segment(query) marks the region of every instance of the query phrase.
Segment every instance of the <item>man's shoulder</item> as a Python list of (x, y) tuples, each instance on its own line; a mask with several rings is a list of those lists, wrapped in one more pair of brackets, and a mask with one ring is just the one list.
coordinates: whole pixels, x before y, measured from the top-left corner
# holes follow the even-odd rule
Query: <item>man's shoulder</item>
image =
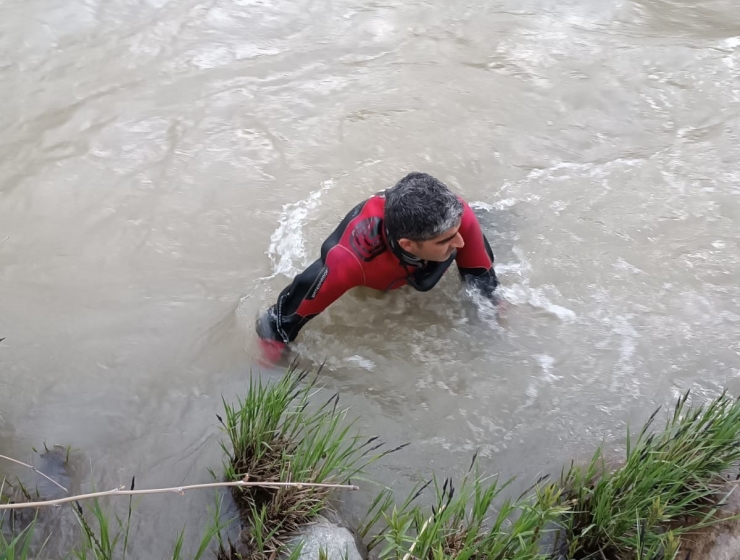
[(366, 263), (371, 261), (386, 251), (387, 247), (383, 230), (383, 213), (385, 198), (380, 193), (370, 197), (355, 207), (351, 212), (348, 230), (344, 244), (360, 262)]
[(349, 248), (362, 262), (370, 262), (385, 251), (387, 247), (383, 233), (383, 221), (381, 217), (370, 215), (357, 221), (350, 233), (348, 239)]
[(476, 215), (473, 209), (467, 201), (458, 195), (458, 198), (462, 204), (463, 208), (462, 222), (465, 226), (465, 224), (473, 223), (477, 224), (478, 220)]
[(381, 192), (373, 195), (367, 198), (357, 205), (352, 212), (356, 212), (356, 216), (362, 215), (363, 217), (376, 216), (382, 218), (385, 204), (385, 195)]

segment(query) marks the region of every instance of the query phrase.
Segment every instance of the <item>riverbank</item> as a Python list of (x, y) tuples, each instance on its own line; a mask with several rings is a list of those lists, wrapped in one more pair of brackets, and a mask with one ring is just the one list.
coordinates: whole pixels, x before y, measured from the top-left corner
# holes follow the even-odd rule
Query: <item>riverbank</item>
[[(533, 482), (531, 489), (516, 499), (504, 498), (509, 482), (482, 473), (475, 456), (463, 480), (439, 479), (436, 472), (404, 497), (381, 485), (363, 523), (353, 529), (361, 549), (373, 558), (396, 560), (444, 558), (558, 559), (673, 559), (690, 552), (692, 560), (717, 557), (722, 546), (731, 551), (736, 522), (732, 515), (740, 510), (732, 492), (740, 455), (740, 402), (724, 393), (706, 403), (691, 403), (688, 390), (669, 412), (656, 411), (637, 434), (627, 434), (625, 458), (619, 463), (607, 462), (600, 447), (585, 465), (570, 464), (560, 474)], [(225, 399), (218, 419), (223, 429), (223, 473), (212, 472), (210, 481), (232, 485), (211, 491), (229, 492), (237, 514), (230, 519), (217, 507), (197, 549), (185, 555), (182, 533), (173, 539), (172, 558), (202, 558), (271, 560), (279, 555), (301, 559), (300, 535), (329, 510), (331, 498), (364, 480), (373, 464), (404, 446), (388, 449), (379, 438), (358, 433), (347, 409), (341, 407), (338, 393), (323, 402), (316, 402), (321, 373), (302, 371), (294, 362), (279, 381), (268, 383), (254, 375), (242, 396), (232, 403)], [(137, 547), (129, 525), (134, 508), (131, 495), (126, 517), (112, 517), (96, 498), (72, 500), (61, 507), (78, 521), (78, 541), (68, 551), (43, 551), (49, 527), (44, 522), (50, 508), (11, 509), (42, 499), (57, 499), (67, 492), (61, 484), (53, 496), (44, 495), (48, 485), (37, 485), (41, 475), (28, 469), (22, 476), (4, 480), (0, 502), (4, 536), (0, 541), (0, 558), (25, 558), (70, 554), (72, 558), (123, 559)], [(54, 452), (60, 466), (70, 462), (69, 453), (45, 449), (44, 457)], [(132, 479), (129, 491), (138, 492)], [(666, 424), (655, 427), (663, 416)], [(360, 557), (357, 548), (349, 556)], [(309, 550), (319, 550), (314, 541)]]

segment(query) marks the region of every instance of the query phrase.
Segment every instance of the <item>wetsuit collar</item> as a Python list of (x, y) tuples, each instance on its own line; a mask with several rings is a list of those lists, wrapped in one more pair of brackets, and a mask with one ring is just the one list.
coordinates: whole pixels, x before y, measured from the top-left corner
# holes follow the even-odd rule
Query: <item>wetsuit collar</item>
[[(407, 274), (406, 281), (414, 288), (419, 291), (425, 292), (433, 288), (439, 281), (452, 262), (456, 257), (456, 250), (443, 262), (429, 262), (418, 257), (402, 249), (396, 240), (391, 236), (384, 224), (383, 229), (387, 245), (390, 247), (391, 251), (407, 269)], [(413, 272), (408, 271), (408, 267), (415, 268)]]
[(424, 260), (404, 250), (398, 243), (390, 233), (384, 224), (384, 232), (386, 239), (388, 245), (395, 256), (398, 257), (402, 264), (403, 264), (417, 268), (423, 267), (426, 263)]

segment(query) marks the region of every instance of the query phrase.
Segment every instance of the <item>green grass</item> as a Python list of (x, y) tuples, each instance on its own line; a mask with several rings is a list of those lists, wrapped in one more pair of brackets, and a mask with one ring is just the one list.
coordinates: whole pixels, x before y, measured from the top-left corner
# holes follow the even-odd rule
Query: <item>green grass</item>
[[(440, 483), (436, 476), (415, 488), (400, 503), (391, 489), (382, 490), (369, 507), (366, 519), (357, 532), (379, 560), (545, 560), (554, 554), (572, 560), (676, 560), (686, 535), (722, 520), (717, 513), (726, 496), (727, 474), (740, 463), (740, 402), (724, 393), (702, 406), (690, 406), (688, 391), (678, 399), (663, 428), (655, 429), (657, 410), (633, 439), (628, 433), (625, 459), (616, 469), (606, 461), (600, 447), (586, 465), (569, 465), (555, 482), (543, 478), (516, 499), (505, 497), (512, 482), (480, 475), (476, 458), (458, 485), (448, 478)], [(253, 376), (244, 396), (233, 405), (223, 401), (225, 413), (221, 421), (226, 438), (220, 443), (227, 456), (224, 465), (225, 479), (270, 482), (292, 482), (305, 484), (280, 488), (248, 487), (232, 488), (242, 527), (237, 544), (224, 543), (220, 533), (226, 526), (218, 507), (197, 551), (184, 551), (184, 529), (174, 537), (171, 560), (203, 559), (214, 539), (218, 539), (218, 559), (270, 560), (279, 557), (297, 560), (301, 547), (288, 549), (286, 544), (300, 528), (328, 507), (333, 489), (304, 486), (308, 483), (342, 484), (362, 480), (366, 467), (390, 452), (375, 438), (357, 436), (336, 394), (315, 406), (317, 376), (298, 370), (294, 362), (280, 379), (270, 383)], [(78, 502), (71, 509), (80, 524), (80, 542), (70, 555), (75, 560), (125, 560), (131, 550), (132, 500), (123, 518), (105, 511), (97, 500), (83, 508)], [(38, 554), (32, 539), (43, 519), (9, 512), (0, 515), (0, 560), (28, 559)], [(0, 483), (0, 502), (30, 500), (37, 497), (20, 482), (11, 484)]]
[(678, 400), (662, 431), (648, 433), (659, 411), (654, 412), (634, 441), (627, 440), (626, 460), (622, 466), (610, 472), (607, 468), (600, 448), (586, 467), (571, 466), (561, 477), (564, 500), (572, 505), (572, 513), (565, 517), (563, 548), (571, 559), (591, 558), (628, 560), (633, 559), (674, 559), (679, 549), (681, 535), (716, 522), (717, 505), (723, 501), (722, 489), (726, 482), (725, 474), (740, 461), (740, 402), (723, 394), (705, 406), (692, 407), (687, 404), (688, 390)]
[(33, 538), (36, 522), (35, 518), (32, 522), (15, 535), (8, 540), (3, 530), (3, 525), (0, 519), (0, 560), (25, 560), (32, 557), (30, 555), (30, 550)]
[[(123, 520), (117, 515), (112, 515), (101, 507), (100, 503), (96, 497), (90, 506), (83, 509), (79, 502), (74, 502), (68, 509), (74, 512), (81, 529), (78, 544), (63, 557), (67, 559), (80, 560), (125, 560), (129, 551), (129, 543), (133, 502), (129, 500), (127, 514)], [(34, 534), (44, 525), (39, 522), (39, 509), (29, 523), (27, 514), (19, 515), (20, 510), (10, 510), (6, 512), (0, 512), (0, 560), (24, 560), (39, 557), (51, 537), (49, 534), (41, 546), (34, 546)], [(221, 520), (220, 507), (217, 507), (210, 525), (206, 528), (197, 550), (188, 558), (199, 560), (204, 557), (211, 543), (215, 541), (227, 522)], [(16, 503), (34, 498), (31, 493), (19, 482), (11, 487), (4, 479), (0, 487), (0, 504), (12, 501)], [(184, 560), (184, 543), (185, 529), (183, 528), (173, 546), (171, 560)], [(135, 486), (133, 479), (131, 489)]]
[[(111, 522), (96, 500), (91, 508), (95, 523), (90, 525), (81, 509), (75, 510), (82, 529), (81, 543), (64, 557), (76, 560), (125, 560), (127, 550), (121, 543), (128, 540), (130, 527), (124, 524), (116, 517), (118, 529), (114, 530)], [(16, 531), (13, 537), (8, 540), (0, 522), (0, 560), (28, 560), (38, 557), (43, 551), (50, 537), (36, 550), (32, 549), (34, 534), (37, 529), (37, 517), (21, 530)], [(195, 554), (189, 557), (193, 560), (199, 560), (203, 558), (210, 545), (224, 525), (218, 521), (207, 529)], [(184, 560), (183, 549), (185, 530), (183, 528), (175, 542), (171, 558), (173, 560)]]
[[(371, 506), (365, 523), (360, 529), (360, 534), (368, 539), (368, 550), (379, 549), (378, 558), (392, 560), (415, 558), (422, 560), (460, 559), (523, 560), (546, 559), (546, 555), (541, 552), (541, 541), (546, 532), (553, 530), (552, 525), (567, 509), (560, 502), (560, 492), (554, 484), (542, 484), (542, 480), (517, 500), (506, 499), (494, 509), (494, 503), (511, 482), (499, 483), (498, 477), (481, 477), (477, 471), (477, 463), (474, 458), (471, 468), (457, 490), (449, 478), (440, 487), (436, 478), (414, 489), (400, 506), (395, 506), (392, 493), (389, 489), (380, 493)], [(415, 503), (429, 486), (434, 489), (434, 505), (428, 507)], [(381, 523), (381, 530), (371, 535), (371, 527)], [(472, 476), (472, 466), (476, 465), (476, 475)]]
[[(89, 522), (80, 503), (75, 501), (74, 511), (81, 528), (81, 543), (72, 552), (72, 558), (76, 560), (125, 560), (129, 549), (129, 540), (131, 528), (131, 517), (133, 509), (133, 503), (129, 499), (128, 510), (125, 519), (121, 519), (118, 515), (114, 515), (114, 522), (111, 521), (110, 515), (103, 510), (97, 498), (93, 498), (90, 510), (94, 523)], [(189, 557), (193, 560), (200, 560), (208, 550), (209, 546), (218, 536), (226, 524), (221, 519), (219, 506), (213, 514), (213, 521), (206, 529), (202, 537), (198, 548), (193, 555)], [(171, 559), (176, 560), (184, 560), (183, 552), (185, 529), (184, 527), (179, 534), (174, 544)], [(131, 490), (135, 487), (132, 479)]]
[[(29, 520), (30, 512), (21, 513), (13, 510), (0, 512), (0, 560), (25, 560), (31, 556), (34, 534), (37, 521), (37, 513)], [(18, 478), (15, 484), (11, 484), (6, 478), (0, 481), (0, 504), (7, 503), (16, 503), (25, 499), (34, 499), (31, 494)], [(45, 548), (47, 542), (44, 542), (39, 549), (38, 554)]]
[[(377, 549), (379, 559), (402, 560), (413, 558), (425, 560), (460, 559), (501, 559), (533, 560), (559, 556), (573, 560), (672, 560), (678, 557), (683, 536), (721, 521), (717, 514), (726, 497), (727, 475), (740, 462), (740, 402), (723, 394), (705, 406), (689, 407), (688, 392), (679, 398), (663, 429), (651, 432), (658, 410), (651, 416), (633, 442), (628, 433), (626, 459), (619, 468), (609, 469), (600, 447), (586, 466), (572, 466), (562, 472), (559, 482), (542, 485), (540, 481), (516, 500), (504, 500), (494, 508), (509, 482), (500, 485), (497, 478), (466, 477), (456, 493), (449, 478), (440, 488), (435, 479), (411, 493), (402, 504), (396, 506), (390, 489), (378, 494), (360, 531), (371, 549)], [(427, 486), (434, 487), (434, 505), (428, 509), (415, 503)], [(381, 525), (379, 532), (371, 534), (371, 527)]]
[[(221, 444), (228, 457), (225, 467), (226, 480), (239, 480), (248, 477), (249, 481), (345, 484), (353, 478), (361, 476), (369, 464), (398, 449), (379, 451), (384, 444), (377, 442), (377, 438), (365, 438), (351, 431), (355, 422), (347, 422), (347, 410), (338, 408), (339, 395), (335, 394), (318, 407), (310, 407), (310, 400), (317, 394), (316, 381), (321, 369), (312, 377), (308, 371), (299, 371), (294, 361), (281, 379), (273, 383), (267, 383), (256, 377), (251, 378), (245, 396), (234, 405), (224, 402), (225, 418), (219, 417), (229, 442)], [(277, 551), (284, 551), (286, 541), (304, 524), (328, 507), (328, 498), (333, 489), (303, 486), (274, 489), (255, 487), (233, 488), (233, 495), (241, 514), (243, 525), (249, 529), (241, 532), (243, 543), (254, 559), (269, 558)], [(222, 547), (221, 558), (237, 558), (234, 546)]]

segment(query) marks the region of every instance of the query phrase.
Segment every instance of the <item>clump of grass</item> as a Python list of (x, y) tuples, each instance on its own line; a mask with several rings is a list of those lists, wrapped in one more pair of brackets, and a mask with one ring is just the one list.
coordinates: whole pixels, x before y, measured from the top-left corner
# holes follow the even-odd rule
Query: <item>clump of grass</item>
[[(115, 521), (117, 529), (113, 524), (96, 499), (90, 509), (95, 520), (95, 527), (88, 522), (82, 509), (78, 503), (75, 512), (82, 528), (82, 538), (80, 544), (63, 557), (78, 560), (125, 560), (130, 528), (130, 524), (124, 522), (116, 516)], [(9, 538), (0, 530), (0, 560), (28, 560), (39, 557), (48, 542), (51, 535), (39, 546), (33, 546), (34, 536), (37, 529), (37, 519), (35, 518), (29, 525)], [(208, 550), (209, 546), (224, 527), (219, 519), (220, 515), (218, 512), (215, 516), (215, 523), (211, 524), (205, 532), (198, 548), (194, 555), (189, 557), (193, 560), (200, 560)], [(185, 534), (184, 528), (177, 537), (172, 553), (171, 560), (182, 560)]]
[[(367, 439), (350, 432), (354, 423), (345, 421), (347, 410), (338, 408), (338, 393), (317, 408), (311, 407), (309, 402), (316, 393), (316, 382), (320, 369), (310, 379), (308, 370), (300, 371), (294, 361), (281, 379), (273, 383), (267, 383), (258, 378), (251, 377), (245, 397), (232, 406), (224, 400), (225, 419), (219, 418), (231, 445), (221, 444), (228, 457), (224, 468), (227, 480), (238, 480), (247, 477), (249, 481), (343, 484), (362, 473), (369, 464), (383, 456), (401, 448), (379, 451), (382, 446), (375, 437)], [(232, 492), (245, 528), (240, 534), (242, 551), (245, 547), (252, 559), (269, 558), (278, 551), (285, 552), (286, 542), (303, 525), (327, 508), (331, 488), (299, 486), (276, 488), (233, 488)], [(220, 558), (238, 558), (237, 548), (230, 544), (228, 549), (222, 547)]]
[[(23, 513), (14, 510), (0, 512), (0, 560), (25, 560), (32, 557), (33, 552), (35, 557), (43, 551), (49, 539), (35, 548), (39, 550), (33, 550), (35, 528), (38, 520), (38, 512), (34, 512), (32, 518), (30, 512)], [(31, 493), (16, 476), (16, 485), (12, 484), (4, 478), (0, 482), (0, 504), (13, 503), (18, 503), (27, 499), (32, 499)]]
[[(2, 510), (0, 514), (0, 560), (19, 558), (25, 559), (34, 543), (34, 531), (38, 518), (38, 512), (18, 510)], [(38, 491), (27, 488), (19, 478), (15, 476), (15, 483), (3, 478), (0, 482), (0, 504), (20, 503), (33, 500), (38, 496)], [(44, 542), (39, 550), (43, 550)]]
[(8, 540), (3, 530), (2, 524), (0, 521), (0, 559), (5, 560), (25, 560), (30, 558), (30, 551), (34, 533), (35, 525), (35, 520), (30, 524), (25, 527), (25, 528), (12, 538)]
[[(505, 499), (494, 513), (493, 504), (511, 482), (499, 483), (498, 477), (480, 477), (477, 469), (475, 457), (457, 492), (450, 479), (446, 479), (440, 488), (436, 478), (414, 489), (400, 506), (394, 506), (391, 490), (385, 490), (378, 495), (371, 506), (367, 519), (359, 531), (362, 536), (367, 537), (372, 526), (382, 521), (382, 529), (370, 538), (368, 550), (384, 545), (378, 555), (378, 559), (401, 560), (415, 559), (424, 560), (459, 559), (531, 560), (545, 559), (541, 544), (543, 536), (554, 529), (553, 524), (568, 508), (561, 503), (559, 489), (552, 483), (543, 484), (544, 478), (515, 500)], [(435, 490), (435, 504), (429, 508), (414, 503), (430, 484)], [(476, 467), (475, 476), (471, 477), (473, 463)]]
[[(74, 551), (74, 557), (78, 560), (86, 560), (90, 558), (97, 560), (112, 560), (118, 557), (125, 560), (127, 554), (131, 520), (133, 509), (133, 500), (130, 496), (125, 521), (115, 514), (115, 524), (111, 522), (109, 516), (102, 508), (98, 499), (94, 498), (90, 510), (97, 526), (97, 530), (93, 527), (85, 516), (84, 510), (79, 501), (74, 501), (73, 510), (82, 531), (82, 542)], [(135, 489), (135, 477), (132, 477), (130, 489)]]
[[(94, 497), (90, 511), (94, 520), (94, 525), (89, 522), (82, 507), (79, 502), (75, 502), (74, 511), (82, 531), (81, 543), (72, 552), (72, 557), (76, 560), (126, 560), (129, 544), (133, 503), (129, 500), (126, 518), (122, 519), (116, 514), (113, 521), (109, 514), (103, 510), (98, 499)], [(217, 508), (213, 516), (213, 522), (206, 528), (195, 554), (191, 556), (192, 560), (200, 560), (208, 550), (210, 544), (218, 536), (224, 525), (220, 518), (220, 508)], [(183, 554), (185, 528), (183, 528), (174, 544), (171, 559), (176, 560), (182, 560)], [(132, 477), (131, 489), (134, 489), (135, 481)]]
[(648, 420), (633, 443), (628, 436), (625, 464), (611, 472), (607, 468), (600, 448), (586, 467), (571, 466), (561, 477), (564, 501), (572, 505), (572, 512), (564, 517), (563, 545), (560, 551), (571, 559), (597, 558), (611, 560), (674, 559), (678, 553), (681, 535), (701, 528), (718, 521), (716, 513), (723, 500), (720, 493), (726, 482), (725, 474), (740, 460), (740, 402), (723, 393), (706, 406), (693, 407), (687, 405), (688, 391), (678, 400), (663, 430), (648, 434), (659, 409)]
[[(94, 498), (91, 506), (84, 511), (78, 500), (70, 506), (81, 528), (79, 542), (63, 557), (78, 560), (126, 560), (129, 547), (133, 502), (130, 496), (126, 517), (122, 519), (117, 514), (113, 516), (102, 508), (98, 499)], [(23, 560), (39, 557), (47, 545), (52, 535), (46, 531), (43, 518), (39, 518), (40, 509), (0, 510), (0, 560)], [(39, 492), (35, 489), (35, 496), (18, 480), (14, 485), (3, 479), (0, 483), (0, 503), (20, 503), (39, 499)], [(213, 516), (213, 521), (206, 529), (192, 560), (200, 560), (226, 524), (222, 519), (219, 506)], [(174, 544), (171, 560), (183, 560), (185, 528), (183, 528)], [(42, 535), (47, 538), (41, 543), (35, 543), (35, 538)], [(132, 478), (131, 491), (136, 480)]]
[[(399, 506), (389, 488), (377, 494), (358, 533), (380, 560), (543, 560), (550, 558), (617, 560), (676, 560), (683, 536), (728, 518), (717, 517), (729, 470), (740, 462), (740, 402), (723, 393), (705, 406), (690, 407), (688, 391), (679, 398), (663, 429), (650, 432), (660, 409), (656, 410), (633, 441), (628, 435), (625, 463), (611, 470), (600, 447), (586, 466), (570, 465), (556, 484), (541, 479), (517, 499), (501, 499), (511, 480), (500, 484), (498, 477), (481, 477), (475, 458), (458, 488), (448, 478), (440, 485), (436, 477), (416, 487)], [(269, 384), (252, 377), (245, 398), (233, 406), (224, 401), (225, 420), (220, 419), (229, 441), (220, 443), (228, 456), (224, 471), (228, 480), (293, 483), (282, 487), (256, 486), (231, 488), (243, 523), (238, 545), (224, 546), (219, 533), (225, 525), (218, 511), (194, 558), (202, 558), (214, 536), (219, 538), (218, 560), (273, 560), (278, 557), (298, 560), (302, 546), (287, 548), (289, 540), (328, 505), (332, 484), (343, 484), (360, 475), (370, 463), (400, 448), (380, 452), (383, 443), (354, 434), (335, 395), (316, 408), (309, 405), (316, 392), (316, 377), (297, 369), (295, 361), (280, 380)], [(82, 528), (82, 543), (73, 553), (75, 560), (126, 560), (133, 503), (124, 519), (106, 515), (96, 499), (85, 513), (76, 501), (75, 513)], [(0, 560), (29, 558), (36, 520), (17, 520), (0, 515)], [(0, 484), (0, 501), (32, 500), (32, 493), (18, 481), (17, 485)], [(173, 545), (172, 560), (183, 558), (184, 531)], [(429, 508), (417, 502), (427, 488), (434, 490)], [(327, 487), (305, 486), (318, 483)]]

